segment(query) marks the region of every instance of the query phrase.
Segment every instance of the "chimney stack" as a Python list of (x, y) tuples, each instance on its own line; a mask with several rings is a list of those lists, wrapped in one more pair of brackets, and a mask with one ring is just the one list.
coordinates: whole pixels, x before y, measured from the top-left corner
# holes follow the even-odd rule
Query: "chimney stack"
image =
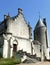
[(21, 14), (22, 14), (22, 9), (20, 8), (18, 8), (18, 13)]
[(43, 22), (46, 27), (47, 27), (46, 18), (43, 18)]
[(9, 12), (8, 15), (4, 15), (4, 19), (9, 19), (10, 17)]

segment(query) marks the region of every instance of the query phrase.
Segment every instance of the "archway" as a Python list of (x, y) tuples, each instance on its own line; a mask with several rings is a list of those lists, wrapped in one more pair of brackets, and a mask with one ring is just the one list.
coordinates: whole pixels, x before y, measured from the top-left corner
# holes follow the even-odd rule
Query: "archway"
[(13, 43), (13, 57), (15, 57), (16, 56), (17, 48), (18, 43), (17, 40), (14, 40)]

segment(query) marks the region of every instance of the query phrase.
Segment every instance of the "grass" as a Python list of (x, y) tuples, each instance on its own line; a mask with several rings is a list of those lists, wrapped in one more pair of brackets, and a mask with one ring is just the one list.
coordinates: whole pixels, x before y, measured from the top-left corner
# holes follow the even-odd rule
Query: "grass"
[(21, 60), (16, 58), (10, 58), (6, 59), (2, 58), (0, 60), (0, 65), (12, 65), (21, 63)]

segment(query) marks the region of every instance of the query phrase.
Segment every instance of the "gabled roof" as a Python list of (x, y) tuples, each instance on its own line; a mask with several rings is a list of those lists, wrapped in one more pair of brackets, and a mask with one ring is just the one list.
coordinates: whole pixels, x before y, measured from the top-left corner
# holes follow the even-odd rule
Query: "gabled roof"
[(36, 30), (37, 28), (45, 26), (42, 20), (41, 19), (40, 17), (35, 27)]

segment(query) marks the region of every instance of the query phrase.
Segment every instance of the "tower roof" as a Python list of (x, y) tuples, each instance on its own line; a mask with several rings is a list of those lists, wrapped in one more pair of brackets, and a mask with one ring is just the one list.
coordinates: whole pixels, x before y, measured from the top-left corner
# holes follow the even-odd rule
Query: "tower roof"
[(41, 27), (45, 26), (42, 20), (41, 19), (40, 17), (35, 27), (35, 29)]

